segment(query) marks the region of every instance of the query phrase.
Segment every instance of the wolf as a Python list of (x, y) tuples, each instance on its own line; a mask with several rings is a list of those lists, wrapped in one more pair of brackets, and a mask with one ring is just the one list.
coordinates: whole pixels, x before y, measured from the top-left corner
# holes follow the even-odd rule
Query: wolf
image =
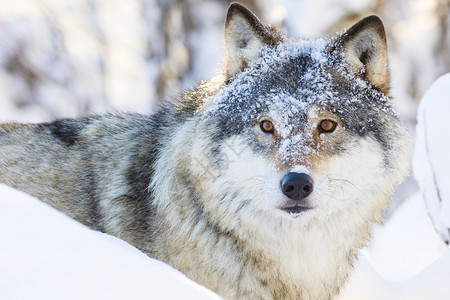
[(199, 283), (228, 299), (329, 299), (335, 297), (351, 272), (358, 250), (369, 242), (373, 227), (381, 222), (395, 185), (407, 175), (411, 145), (407, 129), (394, 112), (389, 94), (389, 77), (385, 31), (381, 20), (375, 16), (364, 18), (349, 29), (332, 37), (314, 40), (288, 37), (275, 28), (264, 24), (244, 6), (234, 3), (228, 9), (225, 26), (225, 63), (217, 76), (168, 102), (154, 115), (120, 113), (59, 120), (38, 124), (5, 123), (0, 125), (0, 181), (35, 196), (91, 228), (123, 239), (150, 256), (169, 264)]

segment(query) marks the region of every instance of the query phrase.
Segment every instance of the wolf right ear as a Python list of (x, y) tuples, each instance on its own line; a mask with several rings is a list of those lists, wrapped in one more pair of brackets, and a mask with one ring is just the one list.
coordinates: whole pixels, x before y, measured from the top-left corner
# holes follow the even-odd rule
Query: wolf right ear
[(366, 79), (376, 88), (387, 95), (389, 92), (389, 75), (387, 57), (387, 45), (384, 27), (382, 22), (377, 16), (373, 15), (363, 19), (354, 25), (339, 38), (334, 45), (334, 50), (344, 54), (344, 58), (351, 67), (350, 71), (359, 76), (363, 76)]
[(252, 61), (259, 56), (261, 49), (264, 44), (275, 44), (281, 40), (281, 34), (276, 30), (270, 27), (263, 25), (259, 19), (249, 10), (244, 6), (238, 3), (232, 3), (229, 8), (227, 14), (225, 26), (225, 37), (226, 59), (225, 71), (227, 79), (229, 79), (247, 66)]

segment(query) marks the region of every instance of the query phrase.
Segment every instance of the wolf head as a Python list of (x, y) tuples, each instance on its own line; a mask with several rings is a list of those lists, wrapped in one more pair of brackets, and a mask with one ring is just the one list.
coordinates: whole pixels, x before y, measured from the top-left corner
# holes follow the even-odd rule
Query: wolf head
[(348, 30), (331, 39), (307, 40), (295, 40), (282, 36), (280, 32), (264, 25), (247, 8), (234, 3), (228, 10), (225, 33), (226, 59), (223, 86), (199, 107), (194, 117), (196, 142), (192, 145), (192, 164), (197, 177), (213, 196), (210, 204), (217, 210), (224, 203), (236, 206), (224, 209), (223, 214), (232, 214), (246, 206), (296, 222), (322, 211), (333, 214), (357, 205), (384, 210), (394, 184), (401, 180), (407, 171), (408, 151), (407, 132), (393, 111), (388, 97), (389, 79), (385, 33), (380, 19), (375, 16), (367, 17)]
[[(224, 65), (222, 81), (212, 93), (199, 89), (190, 94), (208, 95), (201, 98), (190, 117), (182, 125), (169, 146), (177, 153), (169, 157), (179, 157), (170, 164), (190, 189), (191, 198), (202, 208), (198, 213), (205, 216), (210, 224), (242, 240), (259, 251), (271, 251), (286, 259), (285, 264), (299, 272), (312, 265), (295, 263), (292, 258), (302, 253), (304, 260), (314, 261), (314, 267), (307, 272), (313, 281), (315, 270), (339, 268), (338, 259), (328, 260), (330, 253), (350, 262), (358, 247), (363, 245), (369, 236), (372, 223), (380, 222), (395, 184), (402, 180), (407, 172), (409, 149), (408, 133), (393, 111), (389, 97), (389, 77), (385, 34), (382, 23), (377, 16), (367, 17), (346, 31), (330, 39), (308, 40), (297, 40), (283, 36), (280, 32), (261, 23), (256, 16), (239, 4), (232, 4), (228, 12), (225, 31), (226, 61)], [(177, 210), (184, 211), (190, 206), (178, 204)], [(290, 248), (292, 256), (286, 255)]]

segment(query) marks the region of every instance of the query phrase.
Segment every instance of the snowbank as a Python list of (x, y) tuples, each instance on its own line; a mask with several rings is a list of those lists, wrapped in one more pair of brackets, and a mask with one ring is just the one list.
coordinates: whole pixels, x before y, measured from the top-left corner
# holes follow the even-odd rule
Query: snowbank
[(29, 195), (0, 184), (0, 299), (7, 299), (196, 299), (221, 299), (216, 294), (193, 282), (177, 271), (165, 264), (150, 258), (132, 246), (117, 238), (91, 230)]
[(359, 260), (349, 281), (338, 300), (362, 299), (367, 300), (377, 299), (389, 300), (406, 299), (411, 300), (450, 299), (450, 248), (446, 246), (435, 231), (425, 209), (424, 202), (419, 193), (405, 201), (383, 228), (379, 228), (375, 235), (371, 248), (361, 251)]
[(414, 174), (420, 186), (420, 191), (425, 201), (429, 213), (435, 228), (443, 240), (448, 243), (450, 240), (450, 187), (448, 179), (448, 172), (450, 169), (450, 162), (449, 158), (450, 150), (450, 139), (448, 136), (447, 123), (450, 112), (450, 73), (439, 78), (425, 94), (419, 106), (417, 121), (417, 134), (413, 164), (413, 168)]

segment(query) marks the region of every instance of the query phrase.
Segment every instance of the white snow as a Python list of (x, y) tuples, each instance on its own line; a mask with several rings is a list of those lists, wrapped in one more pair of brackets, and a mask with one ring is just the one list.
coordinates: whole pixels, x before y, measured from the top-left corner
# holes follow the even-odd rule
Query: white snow
[(433, 228), (420, 194), (416, 194), (403, 203), (386, 225), (378, 230), (371, 247), (360, 252), (360, 256), (354, 272), (338, 299), (342, 300), (359, 299), (370, 300), (381, 299), (385, 300), (392, 299), (424, 300), (433, 299), (450, 299), (450, 287), (448, 283), (450, 279), (450, 248), (445, 245)]
[(0, 183), (0, 299), (150, 299), (222, 299), (212, 292), (188, 279), (184, 275), (165, 264), (150, 258), (132, 246), (117, 238), (91, 230), (40, 201), (28, 195)]
[(443, 255), (447, 247), (434, 230), (423, 200), (420, 193), (416, 193), (405, 201), (383, 227), (378, 228), (375, 234), (375, 238), (369, 249), (366, 250), (368, 260), (376, 271), (384, 278), (388, 280), (397, 281), (405, 280), (416, 274)]
[(414, 175), (419, 183), (421, 194), (425, 200), (426, 205), (434, 226), (444, 240), (450, 242), (450, 186), (448, 183), (448, 173), (450, 169), (450, 162), (448, 158), (450, 153), (450, 138), (446, 137), (448, 131), (447, 124), (450, 113), (450, 74), (446, 74), (438, 79), (425, 94), (419, 106), (418, 113), (417, 136), (415, 148), (415, 154), (413, 166)]
[(293, 167), (290, 172), (303, 173), (308, 174), (310, 173), (307, 167), (302, 165), (297, 165)]

